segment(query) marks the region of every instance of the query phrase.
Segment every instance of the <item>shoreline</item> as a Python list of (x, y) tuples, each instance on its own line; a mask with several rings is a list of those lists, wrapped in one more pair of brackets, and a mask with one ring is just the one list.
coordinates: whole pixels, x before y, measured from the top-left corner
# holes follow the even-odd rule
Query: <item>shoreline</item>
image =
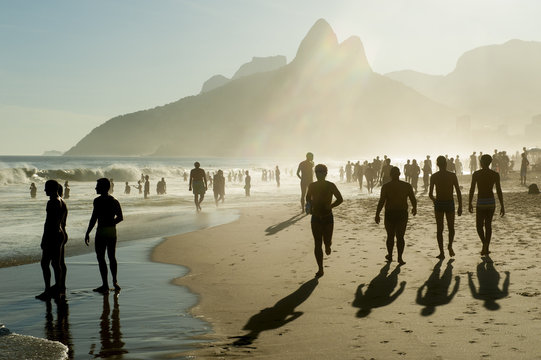
[[(169, 237), (154, 249), (151, 260), (185, 266), (190, 270), (185, 276), (173, 280), (174, 284), (186, 286), (200, 299), (189, 311), (195, 316), (212, 324), (212, 332), (203, 337), (198, 349), (183, 354), (196, 357), (303, 358), (394, 358), (431, 359), (436, 357), (458, 359), (470, 354), (500, 358), (530, 355), (539, 347), (531, 335), (541, 327), (541, 315), (534, 305), (541, 282), (535, 263), (521, 247), (541, 253), (541, 246), (533, 242), (541, 232), (539, 198), (526, 193), (506, 192), (504, 198), (507, 213), (504, 219), (495, 214), (492, 256), (494, 262), (489, 273), (479, 255), (480, 242), (475, 231), (475, 215), (467, 213), (467, 194), (463, 194), (464, 215), (456, 219), (455, 258), (438, 262), (432, 205), (427, 196), (418, 196), (419, 206), (417, 217), (411, 217), (406, 235), (405, 266), (385, 263), (385, 228), (372, 222), (378, 197), (348, 200), (335, 210), (335, 230), (332, 255), (325, 258), (325, 275), (316, 281), (313, 276), (316, 269), (309, 218), (301, 215), (296, 201), (264, 207), (243, 208), (237, 221), (209, 229)], [(498, 295), (482, 294), (488, 285)], [(497, 304), (497, 309), (491, 309), (487, 301)], [(445, 292), (437, 294), (439, 285)], [(506, 338), (504, 329), (512, 335)]]

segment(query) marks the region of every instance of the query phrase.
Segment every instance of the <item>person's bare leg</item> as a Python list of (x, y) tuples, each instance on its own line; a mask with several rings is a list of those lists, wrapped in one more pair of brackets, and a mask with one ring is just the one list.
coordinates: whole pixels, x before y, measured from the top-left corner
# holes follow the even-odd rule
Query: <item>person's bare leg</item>
[(107, 249), (107, 253), (109, 261), (109, 265), (112, 276), (113, 286), (116, 292), (122, 290), (118, 284), (117, 275), (117, 271), (118, 267), (116, 257), (116, 240), (111, 240), (111, 241), (108, 245)]
[(323, 228), (323, 240), (325, 247), (325, 253), (326, 255), (330, 255), (332, 251), (331, 247), (332, 243), (332, 239), (334, 223), (329, 223), (329, 224), (325, 224)]
[(401, 266), (402, 265), (406, 263), (403, 259), (403, 254), (405, 247), (405, 242), (404, 237), (407, 225), (407, 220), (404, 221), (399, 223), (398, 223), (396, 227), (397, 248), (398, 258), (398, 262)]
[(308, 186), (301, 182), (301, 207), (302, 211), (305, 211), (305, 198)]
[(323, 266), (323, 254), (322, 247), (323, 233), (320, 224), (315, 223), (311, 223), (312, 232), (314, 239), (314, 253), (318, 267), (318, 270), (315, 275), (316, 277), (320, 277), (324, 275)]
[(194, 194), (194, 201), (196, 208), (197, 211), (199, 211), (199, 196), (198, 194)]
[(392, 262), (392, 255), (394, 247), (395, 228), (395, 224), (391, 222), (386, 222), (385, 225), (386, 230), (387, 234), (387, 238), (386, 242), (387, 252), (388, 252), (385, 258), (388, 262)]
[(450, 256), (454, 258), (455, 254), (453, 248), (453, 244), (455, 233), (455, 215), (454, 211), (450, 211), (445, 213), (447, 222), (449, 243), (448, 244), (448, 251)]
[(437, 258), (442, 259), (446, 258), (445, 257), (443, 246), (443, 241), (444, 215), (445, 213), (441, 211), (435, 211), (435, 216), (437, 228), (437, 239), (438, 247), (440, 252)]
[(482, 248), (481, 255), (486, 255), (486, 243), (484, 229), (484, 225), (485, 219), (483, 210), (477, 209), (476, 214), (476, 229), (479, 237), (482, 243)]
[(489, 250), (491, 240), (492, 232), (492, 223), (493, 217), (495, 210), (495, 208), (491, 208), (493, 209), (488, 209), (487, 212), (485, 219), (485, 245), (486, 243), (485, 255), (491, 254), (490, 253), (490, 248)]
[(204, 198), (204, 194), (200, 194), (198, 205), (198, 210), (200, 211), (202, 210), (201, 205), (202, 201), (203, 203)]

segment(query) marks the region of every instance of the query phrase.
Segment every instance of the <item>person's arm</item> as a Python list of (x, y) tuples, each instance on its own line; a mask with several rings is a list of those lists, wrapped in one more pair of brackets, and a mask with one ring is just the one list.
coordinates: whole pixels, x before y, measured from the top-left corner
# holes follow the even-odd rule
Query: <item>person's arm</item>
[(473, 213), (473, 207), (472, 203), (476, 185), (477, 180), (476, 177), (476, 173), (474, 172), (473, 176), (472, 174), (472, 179), (469, 193), (468, 208), (469, 212), (472, 213)]
[(375, 217), (375, 221), (378, 225), (380, 222), (380, 213), (383, 208), (384, 205), (386, 200), (386, 186), (384, 185), (381, 190), (380, 194), (380, 198), (378, 203)]
[(336, 199), (331, 205), (331, 208), (333, 208), (339, 205), (343, 202), (343, 198), (341, 194), (335, 184), (333, 184), (332, 189), (332, 193)]
[(435, 200), (434, 195), (433, 197), (434, 185), (434, 176), (436, 175), (431, 175), (429, 185), (429, 198), (434, 202)]
[(456, 174), (455, 173), (453, 181), (453, 185), (455, 188), (457, 194), (458, 206), (457, 215), (460, 216), (461, 216), (462, 212), (462, 200), (461, 191), (459, 186), (458, 181)]
[(301, 164), (299, 164), (296, 174), (298, 178), (302, 180), (302, 177), (300, 176), (301, 170)]
[(123, 215), (121, 207), (119, 202), (117, 201), (119, 200), (115, 200), (116, 203), (115, 215), (114, 221), (115, 225), (123, 221)]
[(500, 215), (503, 217), (505, 215), (505, 211), (503, 198), (503, 194), (501, 189), (500, 178), (499, 174), (497, 172), (496, 174), (496, 183), (495, 181), (497, 195), (499, 200), (500, 206)]
[(413, 188), (410, 184), (408, 191), (408, 196), (412, 205), (412, 215), (415, 216), (417, 212), (417, 203), (414, 192), (413, 193)]
[(192, 189), (193, 172), (193, 169), (190, 173), (189, 180), (189, 191), (193, 190)]
[(207, 176), (205, 175), (204, 174), (203, 179), (205, 187), (205, 190), (208, 190)]
[(94, 201), (94, 207), (88, 227), (87, 231), (85, 235), (85, 243), (87, 246), (89, 245), (90, 237), (89, 238), (90, 233), (94, 227), (97, 221), (96, 206), (96, 201)]

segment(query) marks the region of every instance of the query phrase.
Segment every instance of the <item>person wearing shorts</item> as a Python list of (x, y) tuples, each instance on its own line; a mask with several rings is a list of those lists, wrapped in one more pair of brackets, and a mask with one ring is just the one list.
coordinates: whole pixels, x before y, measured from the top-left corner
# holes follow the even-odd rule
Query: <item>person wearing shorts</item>
[[(430, 177), (429, 197), (434, 202), (434, 209), (437, 231), (437, 240), (440, 253), (437, 258), (441, 259), (445, 258), (443, 243), (444, 217), (446, 218), (448, 231), (448, 252), (452, 258), (455, 254), (453, 248), (453, 242), (455, 234), (455, 206), (453, 194), (453, 189), (457, 192), (458, 208), (457, 213), (460, 217), (462, 213), (462, 198), (456, 174), (447, 170), (447, 159), (443, 156), (438, 156), (436, 163), (439, 170)], [(436, 196), (434, 196), (434, 188), (436, 191)]]
[[(325, 244), (325, 254), (331, 255), (332, 236), (334, 227), (334, 221), (332, 209), (342, 203), (343, 199), (341, 194), (334, 183), (325, 180), (328, 171), (326, 166), (322, 164), (318, 164), (315, 168), (315, 173), (317, 181), (309, 184), (306, 195), (306, 213), (312, 215), (311, 220), (311, 227), (314, 240), (314, 253), (318, 267), (315, 277), (320, 277), (324, 275), (323, 264), (323, 254), (322, 245)], [(336, 200), (332, 203), (333, 195)]]
[(505, 214), (504, 204), (499, 175), (496, 171), (490, 169), (490, 165), (492, 161), (492, 157), (487, 154), (481, 156), (481, 169), (474, 172), (469, 193), (469, 212), (473, 213), (473, 198), (476, 186), (478, 191), (478, 197), (476, 207), (476, 228), (482, 244), (481, 255), (489, 257), (490, 251), (490, 245), (492, 233), (492, 222), (495, 211), (496, 204), (493, 191), (495, 185), (500, 207), (500, 214), (503, 218)]
[(302, 161), (299, 165), (296, 173), (298, 177), (301, 181), (300, 183), (301, 189), (301, 208), (303, 212), (305, 208), (305, 197), (307, 190), (308, 186), (313, 182), (313, 170), (314, 164), (313, 159), (314, 155), (309, 151), (306, 155), (306, 160)]
[(201, 204), (204, 198), (205, 193), (207, 189), (207, 178), (204, 170), (200, 168), (200, 163), (195, 161), (194, 168), (190, 171), (189, 184), (189, 191), (193, 191), (194, 197), (194, 202), (196, 206), (196, 211), (199, 212), (201, 211)]
[(90, 234), (97, 221), (97, 228), (95, 238), (95, 250), (99, 266), (99, 269), (102, 280), (102, 285), (92, 290), (104, 294), (109, 292), (107, 264), (105, 260), (105, 253), (107, 253), (113, 284), (115, 291), (120, 291), (120, 286), (118, 285), (117, 274), (116, 247), (117, 240), (116, 225), (123, 220), (123, 216), (121, 207), (118, 201), (113, 196), (109, 194), (110, 182), (107, 178), (102, 178), (97, 180), (96, 191), (100, 196), (94, 199), (93, 206), (93, 211), (85, 237), (85, 242), (88, 247), (90, 240)]
[(408, 220), (408, 207), (407, 200), (409, 197), (412, 207), (412, 215), (415, 216), (417, 212), (417, 203), (412, 187), (409, 183), (399, 180), (400, 175), (400, 171), (398, 167), (392, 167), (390, 170), (390, 176), (391, 180), (382, 186), (375, 217), (375, 222), (379, 225), (381, 211), (385, 205), (385, 214), (384, 223), (387, 234), (386, 244), (387, 250), (386, 260), (391, 263), (394, 244), (394, 240), (395, 236), (398, 256), (398, 263), (401, 265), (405, 264), (403, 257), (403, 253), (405, 246), (405, 242), (404, 237)]

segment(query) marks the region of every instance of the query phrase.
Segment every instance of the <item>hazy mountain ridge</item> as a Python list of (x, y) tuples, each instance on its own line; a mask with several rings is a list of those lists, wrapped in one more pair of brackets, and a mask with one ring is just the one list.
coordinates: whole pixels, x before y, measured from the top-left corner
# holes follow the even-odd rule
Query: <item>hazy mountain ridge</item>
[(399, 82), (375, 73), (370, 68), (362, 43), (358, 37), (351, 37), (340, 44), (328, 23), (320, 18), (301, 42), (295, 58), (288, 64), (275, 70), (258, 73), (236, 79), (209, 92), (187, 97), (167, 105), (113, 118), (95, 129), (65, 154), (70, 155), (177, 155), (268, 156), (302, 154), (309, 150), (319, 153), (338, 156), (381, 151), (374, 148), (394, 149), (440, 143), (436, 135), (454, 130), (457, 111), (433, 101)]
[(204, 93), (226, 84), (230, 81), (262, 72), (275, 70), (286, 65), (287, 63), (286, 57), (282, 55), (275, 55), (277, 56), (261, 57), (253, 57), (251, 61), (240, 66), (240, 67), (230, 79), (222, 75), (215, 75), (204, 82), (200, 93)]
[(452, 72), (444, 76), (427, 75), (409, 70), (394, 72), (385, 75), (390, 78), (399, 81), (436, 101), (461, 110), (465, 114), (486, 123), (509, 123), (515, 121), (524, 121), (541, 112), (541, 51), (541, 42), (516, 40), (511, 40), (503, 44), (484, 46), (466, 52), (458, 59), (456, 67)]

